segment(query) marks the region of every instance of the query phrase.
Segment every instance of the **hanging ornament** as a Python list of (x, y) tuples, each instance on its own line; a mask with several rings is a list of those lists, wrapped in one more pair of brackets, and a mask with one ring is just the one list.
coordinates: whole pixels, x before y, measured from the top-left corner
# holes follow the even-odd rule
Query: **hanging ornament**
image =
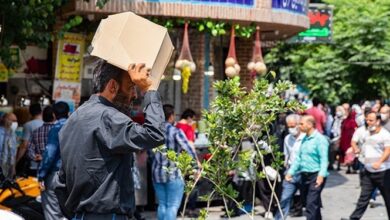
[(247, 67), (251, 74), (253, 78), (256, 77), (256, 74), (262, 75), (266, 73), (267, 69), (263, 59), (261, 48), (260, 35), (260, 29), (257, 25), (256, 30), (256, 38), (254, 44), (252, 58), (250, 62), (248, 63)]
[(225, 74), (228, 76), (226, 77), (232, 78), (239, 75), (241, 68), (238, 63), (237, 61), (235, 45), (235, 29), (233, 25), (232, 27), (231, 36), (229, 48), (228, 56), (226, 60), (225, 61)]
[(181, 71), (182, 85), (182, 90), (185, 95), (188, 91), (189, 79), (192, 73), (196, 71), (196, 66), (193, 60), (191, 53), (189, 44), (188, 29), (188, 24), (186, 21), (185, 25), (183, 39), (183, 43), (179, 57), (175, 64), (175, 68)]

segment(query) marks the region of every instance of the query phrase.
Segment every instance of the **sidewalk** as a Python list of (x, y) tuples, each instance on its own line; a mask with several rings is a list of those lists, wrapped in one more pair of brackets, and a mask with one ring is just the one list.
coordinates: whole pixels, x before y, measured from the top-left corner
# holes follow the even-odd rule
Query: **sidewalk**
[[(345, 174), (345, 170), (337, 172), (335, 171), (330, 172), (324, 191), (322, 193), (323, 207), (322, 212), (323, 220), (338, 220), (342, 217), (348, 217), (354, 209), (360, 193), (359, 180), (359, 174)], [(378, 195), (376, 203), (378, 205), (374, 208), (368, 207), (362, 220), (387, 220), (387, 215), (385, 206), (382, 197)], [(210, 211), (208, 219), (213, 220), (221, 219), (220, 216), (224, 213), (221, 211), (222, 207), (212, 207)], [(148, 212), (143, 214), (148, 220), (152, 220), (156, 219), (156, 212)], [(248, 216), (242, 216), (231, 219), (238, 220), (250, 219)], [(265, 212), (262, 206), (256, 207), (257, 213)], [(297, 220), (305, 220), (305, 217), (293, 218), (289, 217), (288, 219)], [(256, 215), (254, 219), (264, 219), (262, 216)], [(191, 218), (186, 218), (184, 219), (188, 220)]]

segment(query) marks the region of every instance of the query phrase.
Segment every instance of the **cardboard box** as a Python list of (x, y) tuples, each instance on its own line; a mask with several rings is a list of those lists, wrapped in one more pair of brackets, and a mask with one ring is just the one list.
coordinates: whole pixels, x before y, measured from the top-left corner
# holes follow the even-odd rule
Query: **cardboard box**
[(93, 49), (91, 55), (99, 57), (120, 68), (127, 71), (130, 64), (145, 63), (146, 67), (151, 69), (152, 89), (157, 90), (162, 76), (170, 59), (173, 52), (174, 48), (168, 33), (167, 29), (137, 15), (131, 12), (126, 12), (108, 16), (109, 17), (101, 21), (93, 39), (92, 44)]

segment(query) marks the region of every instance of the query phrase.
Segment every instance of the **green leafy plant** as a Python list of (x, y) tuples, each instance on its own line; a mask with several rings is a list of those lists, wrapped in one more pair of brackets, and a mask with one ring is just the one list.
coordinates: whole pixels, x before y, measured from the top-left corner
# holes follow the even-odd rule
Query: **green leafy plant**
[[(273, 162), (271, 166), (278, 171), (283, 165), (282, 153), (278, 151), (278, 146), (270, 128), (277, 118), (278, 114), (288, 111), (296, 111), (302, 109), (302, 106), (296, 102), (286, 102), (281, 96), (293, 85), (287, 81), (279, 81), (274, 84), (272, 90), (269, 89), (271, 84), (266, 78), (262, 78), (255, 81), (253, 89), (248, 92), (240, 86), (240, 79), (237, 77), (229, 80), (215, 82), (214, 87), (218, 94), (211, 106), (211, 110), (203, 113), (207, 126), (207, 133), (209, 137), (210, 145), (209, 149), (211, 156), (209, 160), (203, 162), (200, 177), (212, 183), (213, 189), (211, 193), (200, 198), (204, 201), (207, 201), (207, 207), (201, 211), (200, 219), (206, 219), (211, 200), (218, 197), (224, 201), (228, 216), (232, 215), (227, 206), (227, 200), (234, 201), (238, 207), (242, 207), (242, 201), (237, 200), (238, 192), (236, 192), (231, 184), (231, 174), (243, 172), (252, 169), (254, 172), (251, 177), (253, 188), (253, 197), (255, 194), (255, 182), (261, 179), (265, 179), (273, 191), (272, 196), (272, 200), (279, 204), (275, 191), (276, 181), (271, 181), (267, 175), (260, 169), (265, 167), (264, 156), (271, 156)], [(187, 153), (182, 153), (178, 156), (173, 152), (168, 158), (176, 163), (183, 175), (190, 175), (191, 178), (186, 183), (186, 189), (187, 201), (189, 194), (196, 184), (199, 179), (193, 175), (192, 166), (194, 162)], [(253, 143), (253, 148), (248, 150), (241, 150), (241, 145), (244, 140), (251, 140)], [(246, 214), (254, 220), (254, 211)], [(269, 73), (267, 77), (275, 78), (275, 73)], [(264, 207), (269, 210), (272, 207)]]

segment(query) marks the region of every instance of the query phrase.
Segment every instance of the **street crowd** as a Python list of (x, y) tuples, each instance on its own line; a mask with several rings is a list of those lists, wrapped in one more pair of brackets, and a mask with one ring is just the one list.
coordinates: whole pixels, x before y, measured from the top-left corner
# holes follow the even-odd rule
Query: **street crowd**
[[(151, 170), (153, 187), (157, 197), (157, 219), (162, 220), (175, 220), (182, 202), (185, 184), (184, 179), (176, 165), (166, 157), (166, 150), (172, 150), (178, 154), (183, 151), (188, 152), (196, 162), (195, 170), (201, 170), (201, 164), (194, 146), (196, 135), (192, 124), (197, 114), (189, 108), (183, 112), (179, 121), (175, 122), (176, 112), (174, 106), (167, 104), (163, 105), (158, 92), (150, 89), (149, 70), (143, 64), (130, 65), (129, 70), (124, 71), (100, 59), (94, 71), (94, 95), (71, 114), (67, 102), (58, 102), (41, 110), (40, 104), (32, 104), (29, 108), (32, 120), (24, 124), (22, 140), (19, 144), (17, 140), (18, 119), (15, 113), (7, 113), (2, 116), (0, 131), (0, 163), (3, 177), (10, 178), (23, 174), (37, 177), (41, 187), (42, 206), (46, 220), (57, 219), (143, 219), (142, 214), (136, 208), (135, 191), (142, 187), (135, 162), (138, 152), (147, 150), (153, 160)], [(383, 198), (390, 218), (390, 107), (378, 101), (368, 101), (351, 105), (346, 103), (333, 109), (314, 98), (311, 103), (303, 103), (308, 106), (304, 113), (291, 113), (281, 118), (275, 127), (275, 133), (280, 139), (281, 151), (285, 155), (283, 177), (278, 194), (280, 202), (280, 209), (274, 204), (271, 191), (265, 181), (258, 181), (258, 196), (264, 207), (272, 207), (263, 215), (269, 219), (284, 219), (290, 215), (297, 216), (304, 215), (310, 220), (321, 220), (321, 193), (326, 183), (329, 174), (328, 170), (340, 170), (342, 166), (347, 166), (347, 173), (359, 173), (360, 177), (361, 193), (355, 209), (347, 219), (361, 219), (370, 203), (379, 191)], [(232, 216), (242, 215), (242, 209), (248, 212), (253, 210), (251, 196), (245, 195), (249, 186), (236, 178), (233, 182), (245, 207), (239, 208), (232, 204), (228, 205), (233, 211)], [(144, 92), (143, 111), (139, 114), (133, 113), (131, 104), (137, 96), (136, 87)], [(198, 214), (196, 210), (197, 193), (190, 195), (188, 216), (195, 218)], [(166, 146), (161, 151), (150, 150), (162, 145)]]

